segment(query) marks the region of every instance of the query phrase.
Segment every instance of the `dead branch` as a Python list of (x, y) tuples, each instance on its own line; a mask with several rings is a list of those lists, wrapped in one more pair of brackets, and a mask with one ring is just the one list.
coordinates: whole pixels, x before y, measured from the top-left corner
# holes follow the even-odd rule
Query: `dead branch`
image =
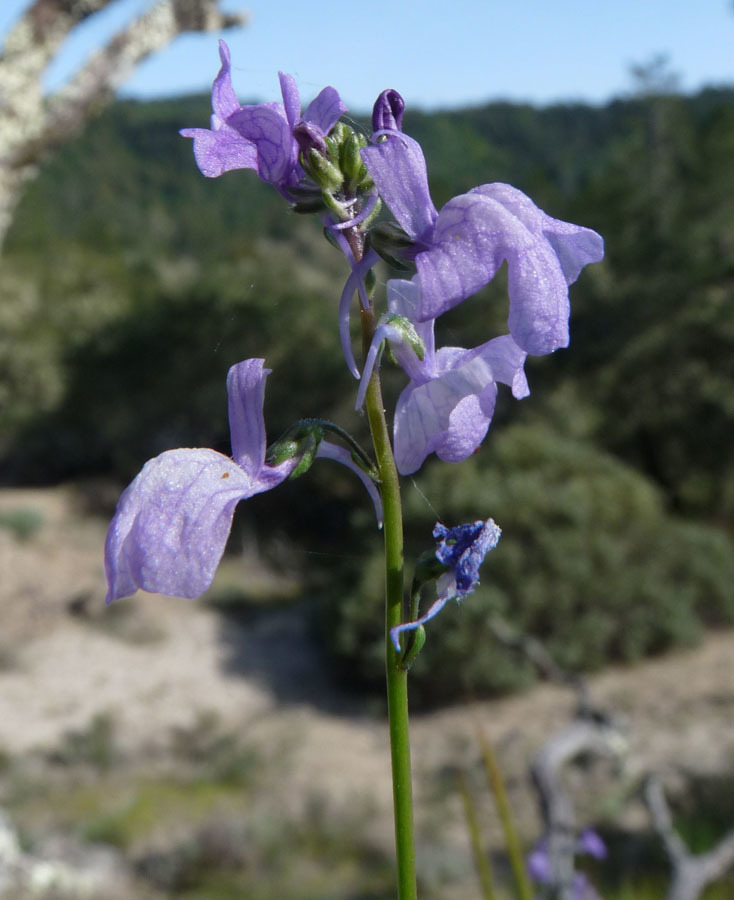
[(624, 740), (619, 730), (609, 722), (592, 718), (577, 718), (568, 726), (550, 737), (536, 754), (531, 763), (531, 777), (538, 794), (545, 830), (551, 873), (548, 889), (551, 895), (561, 900), (573, 900), (576, 895), (574, 888), (574, 858), (577, 854), (578, 832), (573, 803), (563, 782), (562, 771), (565, 766), (584, 754), (616, 758), (624, 746)]
[(644, 788), (644, 796), (655, 829), (660, 837), (672, 867), (672, 881), (664, 900), (697, 900), (707, 886), (721, 878), (734, 867), (734, 831), (730, 832), (711, 850), (704, 854), (696, 855), (691, 854), (681, 837), (674, 829), (670, 810), (661, 783), (656, 776), (652, 775), (647, 778)]
[(219, 10), (219, 0), (161, 0), (111, 39), (106, 46), (92, 55), (66, 86), (50, 97), (43, 97), (42, 76), (68, 33), (84, 20), (108, 6), (113, 0), (35, 0), (8, 34), (0, 59), (0, 246), (10, 225), (14, 211), (25, 183), (34, 177), (42, 160), (80, 130), (86, 122), (112, 100), (117, 90), (138, 64), (184, 32), (222, 30), (242, 25), (247, 19), (245, 13), (225, 14)]

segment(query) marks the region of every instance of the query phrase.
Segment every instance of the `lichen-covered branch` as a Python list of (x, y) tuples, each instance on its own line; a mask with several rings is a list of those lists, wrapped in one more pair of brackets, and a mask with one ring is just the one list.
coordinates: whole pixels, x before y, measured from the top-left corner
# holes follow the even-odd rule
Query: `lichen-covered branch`
[(141, 61), (167, 45), (182, 32), (221, 30), (244, 24), (246, 14), (224, 14), (219, 8), (219, 0), (161, 0), (111, 39), (106, 46), (92, 55), (65, 87), (52, 96), (44, 97), (42, 87), (43, 74), (66, 36), (81, 22), (110, 4), (113, 0), (36, 0), (26, 11), (9, 33), (0, 56), (0, 247), (9, 227), (24, 184), (35, 176), (40, 161), (74, 134), (112, 99), (116, 91)]

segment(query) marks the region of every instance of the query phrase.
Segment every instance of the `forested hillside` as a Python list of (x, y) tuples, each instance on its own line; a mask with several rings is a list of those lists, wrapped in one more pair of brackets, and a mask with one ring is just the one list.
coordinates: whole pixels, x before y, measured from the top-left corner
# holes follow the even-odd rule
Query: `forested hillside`
[[(572, 292), (571, 346), (548, 358), (528, 360), (531, 397), (521, 404), (504, 398), (481, 453), (461, 470), (427, 465), (408, 493), (410, 549), (420, 549), (432, 521), (476, 514), (477, 496), (505, 530), (491, 570), (454, 636), (437, 632), (419, 662), (417, 682), (432, 697), (513, 687), (531, 676), (508, 650), (457, 668), (493, 609), (543, 637), (569, 667), (596, 667), (609, 658), (632, 658), (692, 639), (702, 626), (734, 621), (732, 529), (734, 505), (734, 91), (710, 90), (693, 97), (663, 96), (614, 102), (606, 107), (562, 106), (543, 109), (501, 103), (452, 113), (406, 114), (404, 126), (424, 147), (436, 206), (477, 184), (505, 180), (527, 192), (549, 214), (595, 228), (606, 238), (607, 260), (585, 272)], [(300, 416), (326, 415), (358, 434), (365, 426), (352, 410), (354, 384), (340, 355), (335, 309), (345, 274), (344, 263), (323, 240), (315, 223), (287, 212), (280, 197), (250, 173), (236, 172), (211, 181), (201, 176), (179, 128), (208, 122), (209, 98), (196, 97), (153, 103), (118, 103), (48, 164), (23, 200), (3, 258), (0, 295), (0, 459), (6, 483), (42, 483), (97, 475), (125, 481), (151, 456), (174, 445), (228, 447), (224, 378), (229, 365), (249, 356), (264, 356), (272, 369), (265, 409), (271, 439)], [(306, 551), (336, 554), (326, 577), (312, 576), (327, 641), (342, 659), (366, 661), (380, 640), (372, 566), (363, 562), (377, 546), (362, 499), (347, 476), (324, 476), (317, 465), (305, 479), (244, 505), (241, 524), (267, 538), (285, 533), (293, 546), (289, 563), (298, 566)], [(483, 333), (503, 329), (502, 279), (446, 317), (444, 341), (472, 346), (479, 317)], [(360, 663), (349, 670), (359, 678), (371, 669)], [(402, 375), (394, 371), (389, 388), (400, 390)]]

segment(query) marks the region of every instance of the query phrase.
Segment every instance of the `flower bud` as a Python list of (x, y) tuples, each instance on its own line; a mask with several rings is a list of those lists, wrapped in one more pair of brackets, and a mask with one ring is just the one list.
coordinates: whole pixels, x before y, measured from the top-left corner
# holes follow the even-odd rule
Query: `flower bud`
[(343, 176), (339, 168), (322, 155), (314, 148), (311, 148), (305, 158), (306, 167), (310, 175), (322, 190), (333, 192), (339, 190), (343, 183)]
[(425, 359), (425, 344), (418, 334), (412, 322), (407, 318), (401, 315), (389, 313), (382, 317), (381, 322), (392, 327), (398, 331), (400, 340), (412, 348), (419, 360)]
[(339, 149), (339, 157), (340, 165), (346, 179), (358, 185), (367, 173), (366, 167), (362, 161), (360, 152), (362, 148), (367, 145), (367, 141), (365, 137), (352, 131), (346, 137)]
[(392, 89), (387, 89), (379, 95), (374, 105), (372, 118), (373, 132), (385, 130), (402, 131), (402, 121), (405, 104), (400, 94)]
[(307, 157), (312, 149), (321, 155), (325, 155), (327, 150), (327, 145), (322, 130), (317, 126), (311, 123), (304, 121), (299, 121), (293, 129), (293, 136), (297, 143), (302, 154)]
[(323, 437), (323, 430), (319, 425), (312, 422), (299, 422), (293, 426), (277, 441), (269, 447), (266, 456), (266, 464), (273, 466), (278, 465), (289, 460), (298, 459), (297, 464), (290, 474), (291, 479), (298, 477), (306, 472), (314, 461)]

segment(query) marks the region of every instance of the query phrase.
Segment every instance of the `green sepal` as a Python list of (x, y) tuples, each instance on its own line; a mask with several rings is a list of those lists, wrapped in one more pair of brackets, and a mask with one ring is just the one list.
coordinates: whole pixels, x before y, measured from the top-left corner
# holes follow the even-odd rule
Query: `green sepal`
[(325, 212), (327, 208), (326, 204), (320, 191), (317, 195), (313, 195), (307, 198), (292, 203), (291, 208), (294, 213), (301, 214), (309, 214)]
[(400, 661), (400, 667), (405, 670), (410, 669), (415, 660), (425, 645), (426, 639), (426, 633), (425, 629), (422, 625), (410, 632), (411, 639)]
[(371, 239), (372, 245), (379, 253), (381, 248), (389, 252), (393, 252), (412, 247), (413, 241), (410, 237), (397, 223), (391, 222), (382, 222), (375, 227), (371, 233)]
[(340, 166), (346, 180), (358, 186), (367, 171), (362, 161), (361, 154), (361, 149), (367, 145), (367, 141), (364, 136), (351, 131), (346, 137), (339, 149), (339, 158)]
[(371, 267), (364, 277), (364, 283), (366, 291), (369, 297), (372, 297), (376, 288), (377, 282), (377, 277), (373, 269)]
[(323, 227), (323, 234), (326, 239), (335, 249), (339, 250), (341, 249), (337, 240), (332, 230), (327, 227)]
[[(416, 562), (411, 590), (411, 602), (417, 606), (418, 601), (421, 589), (430, 582), (434, 581), (450, 569), (437, 558), (435, 550), (428, 550), (423, 553)], [(417, 607), (415, 610), (411, 609), (412, 618), (417, 618)]]
[(311, 148), (305, 161), (307, 170), (313, 179), (322, 190), (332, 192), (339, 190), (343, 183), (344, 178), (339, 168), (319, 153), (315, 148)]
[(314, 461), (323, 437), (323, 430), (318, 424), (308, 421), (302, 421), (291, 427), (284, 435), (268, 448), (265, 462), (269, 465), (278, 465), (289, 460), (298, 459), (297, 464), (288, 477), (294, 479), (305, 473), (311, 466)]
[(405, 317), (397, 314), (389, 313), (382, 317), (382, 322), (398, 329), (405, 340), (414, 351), (419, 360), (423, 361), (425, 357), (425, 344), (419, 336), (412, 322)]
[(370, 248), (375, 250), (385, 262), (393, 268), (402, 271), (410, 271), (412, 263), (402, 258), (401, 251), (410, 248), (413, 242), (407, 233), (394, 222), (380, 222), (370, 230), (368, 239)]

